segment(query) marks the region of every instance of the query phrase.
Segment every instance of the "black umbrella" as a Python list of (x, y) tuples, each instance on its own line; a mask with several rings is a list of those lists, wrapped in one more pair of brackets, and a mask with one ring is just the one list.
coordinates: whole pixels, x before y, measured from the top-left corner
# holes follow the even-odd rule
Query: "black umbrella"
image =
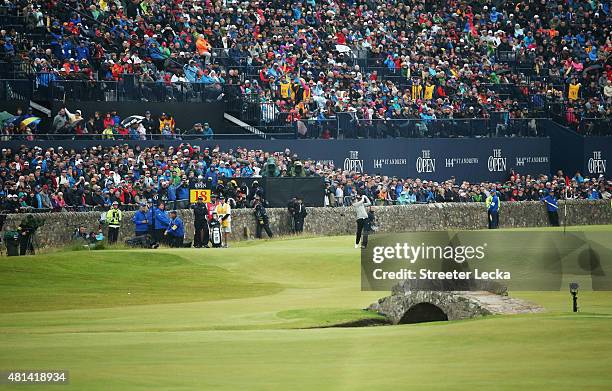
[(603, 68), (602, 65), (598, 64), (594, 64), (596, 65), (592, 65), (584, 69), (583, 74), (583, 76), (586, 76), (587, 73), (593, 71), (598, 70)]

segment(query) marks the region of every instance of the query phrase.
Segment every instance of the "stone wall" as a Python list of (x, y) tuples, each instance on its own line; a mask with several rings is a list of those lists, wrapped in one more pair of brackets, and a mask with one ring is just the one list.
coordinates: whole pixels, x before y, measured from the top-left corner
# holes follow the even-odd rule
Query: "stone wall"
[[(461, 229), (482, 229), (487, 227), (486, 209), (483, 203), (466, 204), (450, 203), (400, 206), (376, 207), (376, 220), (380, 232), (392, 232)], [(38, 241), (41, 247), (60, 246), (68, 243), (75, 228), (83, 223), (89, 230), (97, 229), (100, 212), (88, 212), (86, 213), (59, 213), (39, 214), (45, 221), (45, 225), (38, 231)], [(304, 228), (305, 232), (317, 235), (333, 235), (352, 234), (355, 229), (355, 212), (350, 208), (309, 208)], [(529, 227), (544, 226), (548, 225), (545, 205), (539, 202), (524, 202), (520, 203), (502, 203), (500, 210), (500, 227)], [(612, 209), (609, 201), (581, 201), (568, 201), (567, 210), (567, 225), (612, 224)], [(255, 220), (252, 210), (233, 210), (232, 215), (232, 240), (241, 240), (255, 235)], [(268, 209), (272, 231), (276, 235), (290, 234), (290, 218), (286, 209)], [(131, 219), (134, 212), (124, 212), (124, 222), (120, 234), (120, 241), (132, 236), (133, 230)], [(179, 213), (186, 223), (187, 237), (193, 237), (192, 213), (188, 210), (184, 210)], [(4, 229), (14, 229), (24, 216), (20, 215), (10, 215), (7, 219)], [(564, 203), (560, 202), (559, 212), (562, 224)]]

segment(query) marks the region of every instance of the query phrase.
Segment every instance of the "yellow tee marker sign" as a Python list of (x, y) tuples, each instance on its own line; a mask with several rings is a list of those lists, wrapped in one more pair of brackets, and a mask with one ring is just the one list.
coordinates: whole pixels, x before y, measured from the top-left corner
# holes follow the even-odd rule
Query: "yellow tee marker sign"
[(210, 202), (211, 194), (211, 190), (209, 189), (190, 189), (190, 203), (193, 203), (197, 202), (198, 197), (202, 197), (204, 203), (208, 203)]

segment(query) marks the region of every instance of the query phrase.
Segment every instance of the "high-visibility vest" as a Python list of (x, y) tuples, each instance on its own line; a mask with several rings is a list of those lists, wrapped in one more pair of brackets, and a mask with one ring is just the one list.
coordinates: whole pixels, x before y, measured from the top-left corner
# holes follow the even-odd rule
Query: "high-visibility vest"
[(579, 84), (570, 84), (569, 87), (568, 95), (568, 99), (573, 100), (577, 100), (578, 98), (578, 94), (580, 86)]
[(411, 90), (412, 99), (415, 100), (421, 98), (422, 90), (423, 89), (421, 85), (412, 85)]
[(424, 99), (427, 100), (431, 100), (433, 97), (434, 86), (432, 85), (430, 85), (425, 87)]
[(110, 228), (111, 227), (118, 228), (120, 225), (122, 218), (122, 214), (121, 210), (112, 208), (107, 212), (106, 219), (106, 221)]
[(291, 92), (291, 84), (288, 82), (284, 82), (286, 83), (281, 82), (280, 85), (280, 93), (282, 98), (290, 98)]

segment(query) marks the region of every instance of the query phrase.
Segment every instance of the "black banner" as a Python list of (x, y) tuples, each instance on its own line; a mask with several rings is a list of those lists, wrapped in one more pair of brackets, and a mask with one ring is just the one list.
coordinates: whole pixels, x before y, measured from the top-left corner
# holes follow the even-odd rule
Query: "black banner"
[(264, 186), (267, 200), (270, 207), (285, 207), (291, 198), (296, 197), (301, 197), (306, 206), (324, 206), (324, 181), (322, 177), (266, 177), (264, 181)]
[[(315, 207), (324, 206), (324, 194), (325, 190), (324, 179), (320, 177), (244, 177), (226, 179), (225, 177), (222, 181), (226, 187), (228, 181), (235, 181), (238, 187), (245, 185), (253, 191), (253, 183), (257, 181), (259, 185), (263, 188), (265, 197), (269, 207), (277, 207), (282, 208), (286, 207), (290, 199), (294, 197), (299, 197), (303, 199), (305, 205)], [(196, 183), (190, 188), (193, 190), (206, 189), (206, 183)]]
[[(223, 150), (240, 148), (259, 149), (270, 152), (283, 151), (288, 148), (302, 159), (311, 159), (322, 164), (333, 164), (336, 168), (370, 174), (417, 178), (440, 181), (454, 176), (459, 180), (467, 180), (473, 182), (506, 180), (512, 168), (522, 174), (550, 174), (561, 168), (570, 177), (579, 169), (584, 176), (590, 177), (607, 174), (607, 159), (612, 155), (612, 137), (573, 137), (564, 138), (541, 138), (429, 139), (320, 140), (199, 140), (188, 143), (213, 148), (218, 145)], [(185, 141), (81, 140), (44, 140), (38, 141), (12, 140), (1, 143), (7, 148), (17, 148), (21, 145), (40, 146), (44, 148), (60, 146), (77, 149), (94, 146), (112, 146), (125, 143), (133, 146), (177, 146)]]
[[(584, 141), (584, 159), (582, 175), (590, 177), (597, 177), (600, 175), (606, 176), (607, 170), (607, 158), (612, 156), (612, 137), (587, 137)], [(575, 174), (571, 171), (570, 176)]]

